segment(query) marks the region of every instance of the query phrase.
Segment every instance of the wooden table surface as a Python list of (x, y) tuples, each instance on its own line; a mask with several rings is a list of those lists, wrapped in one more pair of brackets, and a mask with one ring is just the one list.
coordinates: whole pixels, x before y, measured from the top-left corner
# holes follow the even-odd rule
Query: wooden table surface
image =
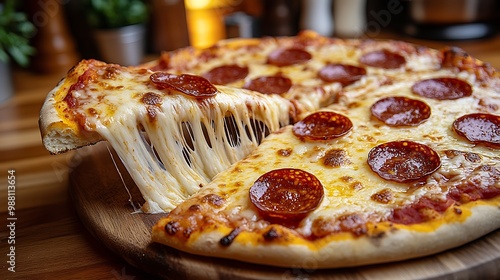
[[(85, 230), (71, 204), (68, 193), (68, 173), (79, 164), (78, 159), (74, 159), (72, 152), (55, 156), (49, 154), (42, 146), (38, 126), (39, 111), (46, 95), (56, 84), (62, 76), (61, 74), (42, 75), (23, 70), (14, 70), (13, 75), (16, 94), (8, 100), (0, 103), (0, 169), (2, 176), (0, 180), (0, 237), (2, 244), (0, 252), (0, 279), (152, 279), (148, 275), (134, 268), (108, 250)], [(500, 69), (500, 35), (493, 38), (474, 41), (448, 42), (425, 41), (405, 38), (405, 40), (436, 48), (454, 44), (464, 49), (470, 54)], [(15, 211), (11, 217), (7, 211), (8, 201), (7, 183), (9, 171), (15, 171)], [(15, 272), (9, 271), (8, 254), (12, 255), (11, 248), (15, 254)], [(6, 227), (11, 223), (16, 224), (14, 228)], [(8, 241), (16, 243), (8, 245)]]

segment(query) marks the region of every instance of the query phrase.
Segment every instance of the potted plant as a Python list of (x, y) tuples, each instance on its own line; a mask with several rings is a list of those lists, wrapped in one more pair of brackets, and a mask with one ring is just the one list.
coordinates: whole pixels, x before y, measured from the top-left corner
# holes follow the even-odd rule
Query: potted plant
[(87, 19), (89, 24), (93, 29), (98, 49), (102, 57), (106, 62), (124, 65), (136, 65), (140, 63), (144, 54), (145, 40), (145, 24), (148, 18), (148, 10), (144, 0), (86, 0)]
[(16, 10), (15, 1), (11, 0), (7, 0), (4, 4), (0, 4), (0, 83), (1, 87), (0, 92), (0, 102), (5, 100), (13, 94), (13, 89), (9, 64), (12, 60), (20, 66), (27, 66), (29, 63), (29, 57), (35, 53), (35, 49), (31, 46), (29, 41), (35, 30), (34, 26), (27, 18), (25, 14)]

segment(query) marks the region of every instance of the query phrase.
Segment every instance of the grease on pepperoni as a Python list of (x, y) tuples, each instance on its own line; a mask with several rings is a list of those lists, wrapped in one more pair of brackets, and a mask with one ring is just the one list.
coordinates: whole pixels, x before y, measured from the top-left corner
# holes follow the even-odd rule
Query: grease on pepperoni
[(292, 81), (288, 78), (284, 76), (280, 75), (276, 75), (274, 76), (264, 76), (253, 79), (247, 82), (243, 87), (243, 88), (251, 90), (260, 92), (266, 94), (281, 94), (285, 93), (290, 89), (292, 85)]
[(160, 89), (165, 89), (167, 88), (176, 90), (184, 94), (198, 99), (209, 98), (215, 96), (218, 92), (217, 88), (206, 79), (200, 76), (185, 74), (177, 75), (164, 72), (155, 72), (150, 77), (151, 82), (156, 85)]
[(416, 126), (427, 120), (431, 114), (431, 108), (425, 103), (419, 100), (412, 99), (405, 97), (396, 96), (380, 99), (371, 106), (371, 114), (379, 120), (390, 126)]
[(366, 53), (361, 56), (359, 61), (363, 64), (368, 66), (381, 68), (388, 69), (396, 69), (402, 67), (406, 62), (406, 58), (401, 55), (384, 49), (384, 50), (373, 51)]
[(386, 180), (398, 182), (408, 182), (417, 180), (425, 177), (436, 171), (441, 165), (441, 161), (439, 155), (432, 149), (426, 145), (410, 141), (395, 141), (379, 145), (370, 150), (367, 161), (371, 169), (382, 178)]
[(443, 77), (439, 78), (435, 78), (423, 80), (416, 83), (411, 88), (413, 93), (425, 97), (440, 100), (451, 100), (469, 96), (472, 94), (472, 88), (470, 84), (462, 80), (457, 78), (447, 77)]
[(202, 75), (205, 78), (214, 84), (221, 85), (225, 85), (243, 79), (248, 75), (249, 71), (248, 67), (239, 66), (234, 64), (229, 65), (224, 65), (213, 68), (209, 71)]
[(312, 174), (299, 169), (286, 168), (282, 169), (273, 170), (264, 174), (257, 179), (249, 190), (250, 199), (252, 203), (258, 210), (261, 215), (270, 221), (289, 225), (298, 222), (318, 207), (322, 200), (324, 195), (324, 189), (320, 181)]
[(325, 82), (329, 83), (336, 82), (340, 83), (342, 86), (346, 86), (355, 82), (361, 79), (366, 74), (366, 70), (364, 68), (351, 65), (341, 64), (326, 64), (318, 73), (318, 77)]
[(302, 49), (298, 48), (290, 48), (286, 49), (279, 49), (275, 50), (268, 55), (267, 62), (269, 64), (281, 67), (286, 66), (303, 63), (311, 59), (312, 55), (308, 52)]
[(350, 119), (343, 115), (334, 112), (326, 111), (319, 111), (308, 116), (294, 125), (292, 130), (294, 135), (300, 138), (304, 138), (310, 140), (329, 140), (340, 137), (348, 133), (352, 129), (353, 125)]
[(460, 136), (465, 138), (469, 141), (473, 143), (480, 143), (495, 147), (500, 149), (500, 116), (490, 114), (482, 113), (475, 113), (462, 116), (454, 121), (452, 126), (454, 131)]

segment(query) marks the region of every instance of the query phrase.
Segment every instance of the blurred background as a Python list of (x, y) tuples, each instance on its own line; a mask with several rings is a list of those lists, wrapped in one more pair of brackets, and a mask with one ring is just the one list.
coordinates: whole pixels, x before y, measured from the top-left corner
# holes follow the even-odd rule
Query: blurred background
[[(0, 86), (0, 102), (13, 95), (12, 70), (21, 68), (33, 73), (63, 75), (80, 60), (92, 58), (127, 66), (135, 65), (155, 59), (162, 52), (189, 46), (206, 48), (223, 39), (238, 37), (291, 36), (305, 29), (313, 30), (325, 36), (345, 38), (392, 39), (421, 43), (430, 47), (441, 47), (444, 43), (448, 45), (460, 45), (464, 42), (479, 42), (500, 36), (500, 1), (490, 0), (272, 0), (0, 0)], [(435, 45), (431, 42), (441, 42)]]
[[(293, 35), (304, 29), (312, 29), (324, 35), (346, 38), (420, 38), (430, 40), (469, 40), (486, 38), (497, 35), (500, 24), (499, 1), (488, 0), (269, 0), (58, 0), (24, 0), (14, 1), (17, 10), (25, 13), (28, 20), (35, 28), (26, 35), (33, 50), (27, 52), (31, 69), (41, 72), (52, 72), (67, 69), (80, 59), (95, 58), (126, 65), (137, 64), (164, 51), (168, 51), (190, 45), (201, 48), (208, 47), (220, 39), (236, 37), (284, 36)], [(4, 11), (9, 1), (1, 0)]]

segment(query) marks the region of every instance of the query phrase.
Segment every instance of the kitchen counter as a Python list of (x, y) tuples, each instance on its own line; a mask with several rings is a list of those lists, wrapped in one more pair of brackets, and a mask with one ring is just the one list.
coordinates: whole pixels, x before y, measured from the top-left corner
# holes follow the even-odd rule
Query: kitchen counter
[[(0, 204), (1, 236), (2, 240), (0, 278), (8, 279), (149, 279), (148, 275), (134, 268), (106, 249), (101, 242), (93, 238), (85, 229), (72, 206), (68, 193), (69, 173), (79, 162), (73, 158), (74, 152), (58, 155), (51, 155), (42, 147), (38, 124), (39, 111), (46, 95), (57, 83), (62, 76), (61, 74), (40, 75), (24, 70), (16, 69), (13, 74), (16, 95), (0, 104), (0, 169), (3, 177), (0, 186)], [(466, 50), (470, 55), (490, 63), (500, 70), (500, 36), (488, 39), (460, 42), (445, 42), (427, 41), (405, 38), (404, 40), (436, 48), (440, 48), (447, 45), (456, 45)], [(9, 171), (15, 174), (15, 186), (15, 194), (11, 193), (11, 201), (15, 196), (15, 209), (11, 216), (7, 209), (7, 186)], [(15, 272), (9, 272), (8, 254), (12, 255), (11, 248), (15, 255)], [(5, 246), (12, 239), (16, 243)], [(390, 35), (383, 38), (395, 38)]]

